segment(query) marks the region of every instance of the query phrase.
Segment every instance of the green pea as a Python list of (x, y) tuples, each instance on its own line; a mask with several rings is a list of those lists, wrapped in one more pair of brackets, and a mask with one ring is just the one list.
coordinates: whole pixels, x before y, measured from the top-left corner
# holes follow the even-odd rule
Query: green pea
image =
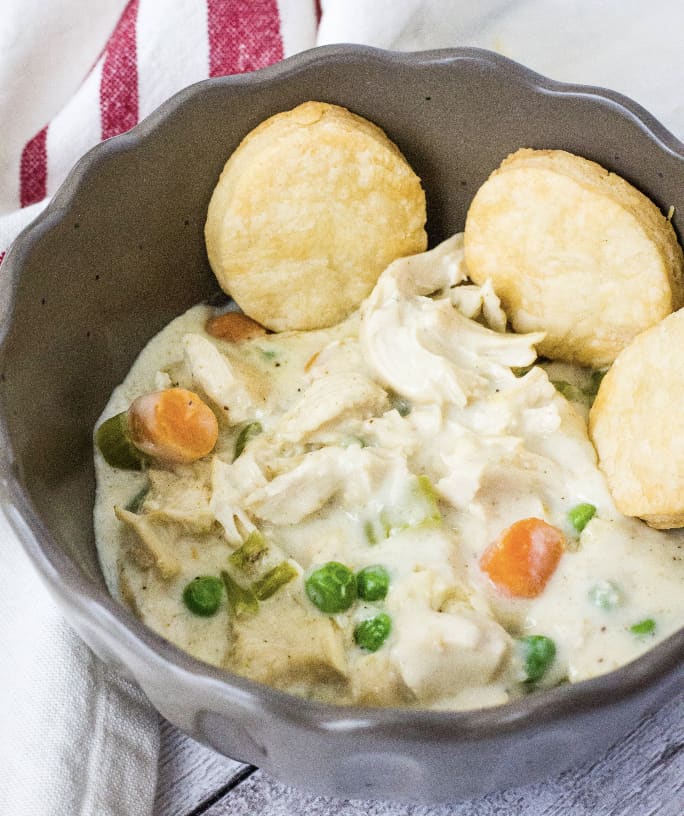
[(389, 635), (391, 630), (391, 619), (387, 614), (382, 613), (374, 617), (363, 621), (356, 626), (354, 632), (354, 638), (356, 643), (362, 648), (372, 652), (377, 651), (383, 644)]
[(356, 581), (358, 598), (368, 601), (375, 601), (384, 599), (387, 594), (389, 583), (389, 575), (386, 569), (380, 565), (372, 565), (361, 570), (357, 575)]
[(589, 503), (582, 503), (570, 509), (568, 513), (568, 518), (575, 530), (579, 533), (581, 533), (588, 523), (594, 516), (598, 509), (593, 505)]
[(234, 455), (233, 461), (235, 461), (243, 452), (249, 441), (263, 432), (263, 426), (257, 421), (246, 424), (243, 428), (242, 428), (235, 442)]
[(356, 580), (353, 572), (347, 566), (335, 561), (331, 561), (318, 568), (306, 579), (305, 586), (306, 594), (314, 605), (320, 610), (328, 614), (333, 614), (345, 611), (352, 605), (356, 598)]
[(219, 578), (212, 576), (198, 576), (187, 584), (182, 595), (184, 603), (189, 610), (196, 615), (204, 617), (211, 617), (217, 612), (220, 605), (223, 593), (223, 583)]
[(104, 421), (97, 430), (95, 438), (96, 444), (106, 462), (114, 468), (132, 470), (141, 470), (146, 461), (145, 457), (134, 445), (130, 437), (128, 418), (128, 412), (124, 411)]
[(552, 639), (542, 635), (531, 635), (518, 639), (521, 644), (527, 683), (535, 683), (541, 679), (554, 661), (556, 654), (556, 646)]
[(597, 583), (589, 590), (588, 597), (593, 604), (601, 609), (608, 610), (612, 609), (620, 605), (622, 601), (622, 594), (618, 586), (614, 583), (608, 580), (604, 580)]
[(653, 634), (656, 628), (656, 622), (651, 618), (647, 618), (630, 626), (630, 632), (639, 636)]

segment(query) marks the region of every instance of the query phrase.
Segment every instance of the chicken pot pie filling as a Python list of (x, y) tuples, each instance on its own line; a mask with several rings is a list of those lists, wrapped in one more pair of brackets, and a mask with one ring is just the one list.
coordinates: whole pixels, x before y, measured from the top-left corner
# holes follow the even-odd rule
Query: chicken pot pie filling
[(94, 530), (109, 590), (159, 634), (199, 659), (286, 691), (334, 703), (464, 709), (500, 704), (537, 689), (594, 677), (631, 661), (679, 628), (684, 620), (682, 538), (679, 531), (657, 531), (616, 511), (587, 434), (587, 414), (601, 374), (569, 363), (545, 363), (536, 356), (544, 333), (512, 334), (491, 280), (477, 286), (468, 279), (461, 233), (432, 250), (392, 262), (357, 311), (333, 328), (267, 334), (251, 321), (248, 332), (221, 331), (216, 327), (247, 319), (201, 304), (175, 320), (148, 344), (105, 409), (96, 436), (97, 495)]

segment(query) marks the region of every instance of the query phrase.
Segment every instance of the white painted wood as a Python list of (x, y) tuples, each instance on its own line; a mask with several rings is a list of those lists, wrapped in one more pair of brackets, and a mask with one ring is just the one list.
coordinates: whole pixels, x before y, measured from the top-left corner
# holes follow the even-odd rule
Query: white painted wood
[[(458, 804), (424, 807), (373, 802), (345, 801), (309, 796), (279, 783), (258, 770), (208, 807), (195, 810), (194, 816), (292, 816), (500, 816), (512, 814), (530, 816), (678, 816), (684, 813), (684, 695), (680, 695), (657, 713), (643, 721), (632, 734), (593, 763), (565, 773), (542, 784), (517, 788)], [(167, 726), (163, 733), (164, 773), (160, 775), (160, 789), (155, 816), (188, 816), (199, 801), (207, 801), (213, 778), (218, 782), (215, 792), (243, 766), (223, 760)]]
[(226, 785), (245, 767), (242, 763), (226, 758), (196, 742), (166, 721), (161, 721), (161, 741), (159, 761), (157, 791), (153, 816), (186, 816), (212, 797)]

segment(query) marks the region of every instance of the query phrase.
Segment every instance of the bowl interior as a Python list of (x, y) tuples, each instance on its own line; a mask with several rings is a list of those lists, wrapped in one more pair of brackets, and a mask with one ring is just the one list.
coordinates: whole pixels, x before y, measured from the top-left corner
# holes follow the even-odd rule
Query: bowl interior
[(507, 154), (521, 146), (567, 149), (595, 160), (628, 178), (667, 212), (684, 180), (684, 159), (651, 133), (652, 120), (642, 120), (618, 101), (585, 90), (553, 85), (503, 59), (473, 50), (411, 55), (390, 55), (368, 49), (339, 48), (313, 52), (257, 74), (208, 81), (182, 92), (135, 130), (98, 147), (77, 166), (46, 213), (18, 240), (3, 266), (16, 280), (14, 303), (2, 354), (0, 393), (16, 476), (55, 542), (92, 581), (102, 582), (95, 551), (91, 517), (93, 500), (92, 428), (113, 387), (118, 384), (147, 340), (177, 314), (218, 290), (205, 255), (203, 227), (208, 201), (223, 164), (245, 134), (267, 116), (311, 98), (341, 104), (379, 124), (398, 145), (423, 181), (428, 201), (428, 225), (431, 244), (462, 228), (472, 194)]

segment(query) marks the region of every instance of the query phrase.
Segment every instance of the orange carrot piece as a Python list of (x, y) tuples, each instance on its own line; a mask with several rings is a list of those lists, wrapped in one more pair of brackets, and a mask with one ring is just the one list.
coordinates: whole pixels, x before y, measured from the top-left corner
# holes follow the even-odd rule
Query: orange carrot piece
[(515, 598), (533, 598), (541, 594), (557, 566), (565, 548), (565, 537), (559, 529), (538, 518), (527, 518), (518, 521), (502, 532), (498, 539), (485, 550), (480, 560), (480, 566), (501, 593)]
[(214, 337), (235, 343), (256, 338), (266, 334), (266, 330), (262, 325), (243, 314), (238, 312), (227, 312), (210, 318), (205, 325), (206, 332)]
[(215, 415), (197, 394), (182, 388), (172, 388), (143, 395), (134, 400), (128, 410), (129, 428), (133, 444), (141, 451), (160, 461), (173, 464), (191, 463), (207, 455), (215, 446), (218, 435), (218, 423)]

